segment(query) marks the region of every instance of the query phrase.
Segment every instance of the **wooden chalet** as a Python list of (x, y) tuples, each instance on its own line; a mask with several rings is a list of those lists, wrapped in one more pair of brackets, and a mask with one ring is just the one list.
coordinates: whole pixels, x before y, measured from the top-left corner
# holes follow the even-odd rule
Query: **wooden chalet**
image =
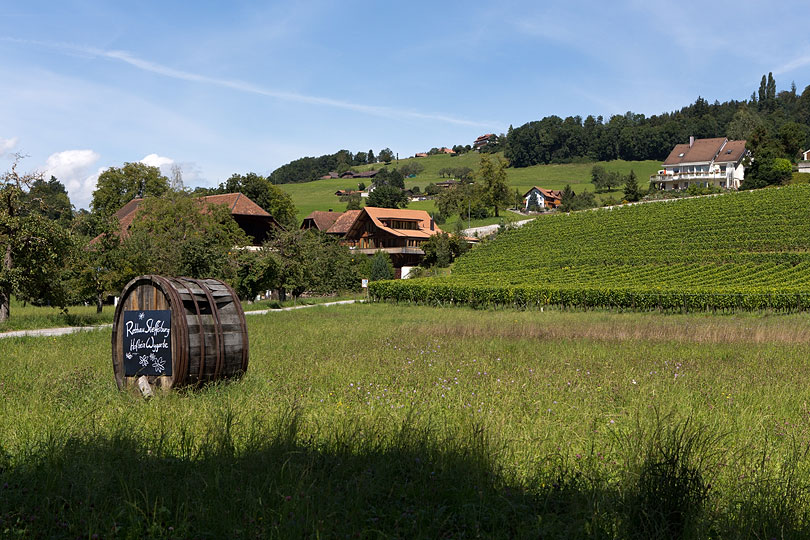
[[(241, 193), (222, 194), (195, 198), (202, 203), (199, 208), (204, 211), (208, 204), (225, 204), (229, 209), (232, 217), (237, 224), (250, 238), (253, 246), (259, 246), (270, 237), (273, 229), (284, 229), (271, 215), (250, 199)], [(120, 227), (119, 237), (123, 239), (129, 235), (129, 230), (139, 210), (143, 198), (137, 198), (130, 201), (114, 214), (118, 219)], [(99, 239), (100, 235), (90, 242), (95, 242)]]
[(424, 258), (424, 251), (420, 248), (421, 244), (433, 235), (442, 233), (427, 212), (422, 210), (395, 209), (371, 207), (365, 207), (360, 211), (347, 231), (342, 243), (357, 251), (371, 256), (378, 251), (384, 251), (390, 255), (398, 278), (402, 276), (402, 267), (417, 266)]

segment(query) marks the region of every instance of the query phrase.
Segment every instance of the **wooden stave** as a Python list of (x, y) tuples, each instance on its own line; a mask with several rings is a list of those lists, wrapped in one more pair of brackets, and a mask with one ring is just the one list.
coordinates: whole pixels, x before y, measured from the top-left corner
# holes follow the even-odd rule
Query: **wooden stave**
[[(152, 275), (136, 277), (126, 285), (114, 315), (112, 340), (114, 372), (119, 390), (135, 382), (134, 377), (123, 377), (123, 361), (119, 354), (120, 327), (124, 309), (130, 296), (138, 286), (150, 285), (161, 292), (172, 313), (172, 377), (150, 377), (150, 383), (159, 382), (161, 387), (173, 388), (188, 385), (196, 385), (215, 380), (241, 376), (246, 370), (248, 354), (247, 328), (243, 310), (235, 293), (226, 283), (214, 279), (198, 280), (187, 278), (168, 278)], [(148, 309), (167, 306), (157, 306), (157, 300), (153, 297), (146, 306), (138, 301), (138, 309)], [(226, 307), (224, 324), (220, 317), (220, 305)], [(196, 375), (190, 372), (193, 366), (198, 368)], [(205, 297), (206, 303), (199, 302), (201, 295)]]

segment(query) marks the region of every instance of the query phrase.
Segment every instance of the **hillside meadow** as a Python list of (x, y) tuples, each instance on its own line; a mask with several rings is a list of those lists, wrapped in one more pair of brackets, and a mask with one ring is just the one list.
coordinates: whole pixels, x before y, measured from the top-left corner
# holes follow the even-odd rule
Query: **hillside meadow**
[(810, 418), (806, 386), (810, 368), (810, 314), (721, 316), (557, 311), (480, 310), (357, 303), (248, 317), (250, 367), (243, 379), (160, 395), (149, 401), (115, 388), (110, 361), (110, 330), (56, 337), (0, 339), (0, 536), (7, 538), (210, 538), (371, 537), (426, 538), (806, 538), (810, 532)]
[[(510, 191), (518, 190), (521, 195), (536, 185), (548, 189), (563, 189), (567, 183), (578, 193), (585, 190), (594, 191), (594, 186), (590, 182), (591, 168), (597, 164), (602, 165), (606, 170), (629, 174), (631, 169), (635, 171), (642, 187), (646, 187), (648, 178), (660, 168), (660, 161), (647, 161), (633, 162), (616, 160), (611, 162), (546, 165), (507, 169)], [(298, 184), (283, 184), (278, 186), (291, 195), (298, 211), (299, 221), (315, 210), (324, 210), (344, 211), (346, 206), (333, 194), (340, 189), (357, 189), (358, 179), (330, 179)], [(440, 177), (438, 171), (448, 167), (453, 168), (468, 167), (474, 170), (479, 168), (480, 154), (471, 152), (454, 157), (442, 155), (394, 160), (388, 168), (400, 167), (410, 162), (416, 162), (424, 166), (424, 171), (415, 177), (406, 179), (405, 184), (408, 189), (418, 185), (422, 191), (429, 184), (447, 179)], [(422, 209), (431, 212), (435, 210), (435, 205), (431, 200), (410, 203), (409, 208)], [(477, 226), (498, 223), (499, 219), (490, 218), (483, 220), (473, 220), (471, 226)], [(597, 200), (609, 197), (620, 199), (621, 189), (609, 193), (597, 194)], [(384, 164), (357, 166), (355, 170), (360, 171), (381, 168)], [(502, 218), (509, 222), (522, 218), (518, 215), (502, 212)], [(451, 216), (447, 223), (454, 223), (459, 217)], [(370, 184), (370, 179), (363, 179), (366, 185)]]

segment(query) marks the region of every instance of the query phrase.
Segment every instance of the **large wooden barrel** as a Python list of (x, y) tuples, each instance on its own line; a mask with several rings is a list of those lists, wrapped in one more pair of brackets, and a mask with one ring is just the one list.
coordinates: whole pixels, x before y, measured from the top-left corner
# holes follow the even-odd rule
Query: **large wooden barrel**
[(144, 275), (131, 280), (124, 288), (115, 311), (112, 335), (112, 360), (116, 382), (120, 390), (135, 384), (144, 375), (150, 384), (166, 389), (239, 376), (247, 370), (249, 353), (247, 329), (244, 312), (237, 296), (231, 287), (219, 280), (163, 277), (155, 275)]

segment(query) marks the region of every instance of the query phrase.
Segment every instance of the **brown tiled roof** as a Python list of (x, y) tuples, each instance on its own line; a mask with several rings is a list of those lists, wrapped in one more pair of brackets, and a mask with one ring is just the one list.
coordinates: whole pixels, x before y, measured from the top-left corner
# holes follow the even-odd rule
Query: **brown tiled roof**
[(529, 196), (531, 192), (535, 189), (542, 193), (545, 198), (556, 199), (560, 199), (562, 195), (562, 191), (558, 190), (550, 190), (546, 189), (536, 186), (533, 187), (522, 196), (524, 197)]
[(362, 210), (348, 210), (340, 215), (326, 232), (329, 234), (346, 234)]
[[(426, 211), (422, 210), (395, 209), (372, 207), (365, 207), (359, 212), (364, 212), (378, 228), (387, 232), (392, 235), (402, 237), (426, 239), (433, 235), (444, 232), (435, 225), (431, 231), (431, 220), (430, 216)], [(418, 222), (419, 230), (407, 229), (397, 229), (385, 226), (383, 220), (393, 219), (404, 221), (414, 221)], [(356, 228), (358, 223), (362, 221), (358, 216), (351, 228), (350, 227), (349, 232)]]
[(720, 153), (715, 160), (715, 162), (720, 163), (738, 162), (743, 156), (746, 150), (746, 140), (734, 140), (728, 142), (722, 149)]
[(230, 193), (226, 194), (208, 196), (199, 198), (204, 204), (223, 204), (227, 205), (232, 215), (246, 215), (267, 217), (271, 215), (263, 209), (257, 204), (241, 193)]
[(137, 198), (130, 201), (113, 215), (119, 219), (120, 233), (121, 237), (127, 236), (129, 228), (143, 199), (141, 198)]
[(677, 144), (662, 165), (673, 165), (689, 163), (707, 163), (712, 161), (718, 153), (726, 140), (725, 138), (711, 138), (707, 139), (696, 139), (691, 147), (687, 144)]
[[(227, 205), (232, 215), (253, 216), (270, 218), (275, 222), (272, 216), (243, 194), (239, 193), (229, 193), (225, 194), (200, 197), (196, 199), (206, 204), (223, 204)], [(120, 238), (124, 238), (128, 236), (128, 231), (138, 211), (143, 198), (137, 198), (128, 202), (113, 215), (118, 218), (120, 227)], [(97, 242), (98, 236), (91, 241), (91, 243)]]
[(308, 220), (311, 220), (315, 227), (319, 230), (324, 232), (328, 230), (342, 214), (341, 212), (323, 211), (313, 211), (305, 218), (302, 224), (302, 228)]
[(476, 142), (480, 142), (488, 139), (494, 135), (494, 134), (489, 133), (491, 134), (485, 134), (478, 137), (475, 141)]

